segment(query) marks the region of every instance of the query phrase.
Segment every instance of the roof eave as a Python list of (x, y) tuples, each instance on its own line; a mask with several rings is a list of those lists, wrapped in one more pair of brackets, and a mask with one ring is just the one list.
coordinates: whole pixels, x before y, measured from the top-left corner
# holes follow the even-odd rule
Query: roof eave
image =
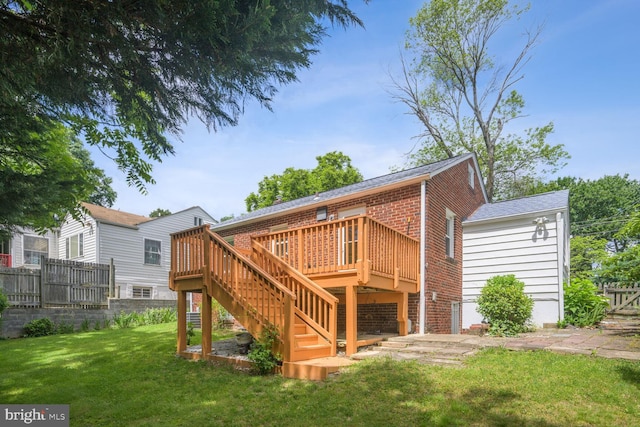
[(226, 226), (224, 222), (212, 226), (211, 229), (215, 231), (222, 231), (263, 221), (269, 219), (285, 215), (299, 212), (326, 205), (329, 203), (335, 204), (352, 199), (366, 196), (384, 191), (387, 191), (419, 183), (430, 179), (432, 174), (426, 174), (409, 178), (408, 179), (380, 186), (327, 199), (320, 198), (316, 201), (302, 206), (296, 206), (289, 208), (251, 218), (244, 221), (238, 221), (230, 223)]
[(502, 221), (507, 220), (512, 220), (523, 219), (535, 215), (554, 214), (560, 212), (568, 212), (568, 206), (563, 207), (559, 207), (534, 211), (523, 213), (508, 215), (475, 220), (466, 220), (462, 222), (462, 226), (473, 225), (484, 223), (490, 223)]

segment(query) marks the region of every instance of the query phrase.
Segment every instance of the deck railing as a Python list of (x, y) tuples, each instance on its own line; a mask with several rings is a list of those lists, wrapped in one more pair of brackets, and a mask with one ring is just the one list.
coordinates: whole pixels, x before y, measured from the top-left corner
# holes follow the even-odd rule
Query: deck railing
[(280, 259), (254, 240), (252, 244), (252, 259), (280, 283), (296, 295), (295, 304), (296, 309), (295, 314), (328, 342), (335, 350), (336, 337), (337, 305), (338, 299)]
[(205, 285), (209, 287), (211, 292), (212, 281), (228, 294), (242, 307), (243, 313), (251, 318), (263, 327), (275, 326), (279, 332), (278, 343), (285, 358), (289, 357), (288, 350), (289, 341), (282, 338), (293, 334), (293, 322), (287, 320), (291, 315), (296, 297), (294, 293), (285, 287), (263, 270), (256, 266), (217, 235), (209, 230), (207, 225), (172, 234), (172, 281), (202, 277)]
[(387, 277), (417, 282), (419, 269), (419, 241), (403, 234), (365, 215), (260, 235), (252, 236), (254, 240), (303, 274), (307, 275), (335, 273), (362, 268), (365, 276), (372, 273)]

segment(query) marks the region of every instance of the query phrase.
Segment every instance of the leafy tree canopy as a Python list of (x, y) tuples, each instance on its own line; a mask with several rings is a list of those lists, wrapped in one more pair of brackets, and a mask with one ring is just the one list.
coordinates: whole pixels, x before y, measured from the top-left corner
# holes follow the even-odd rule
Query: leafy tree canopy
[(181, 126), (193, 115), (212, 128), (236, 124), (246, 101), (252, 99), (269, 109), (278, 85), (294, 82), (298, 70), (309, 66), (311, 58), (325, 33), (324, 22), (345, 26), (362, 23), (348, 7), (347, 0), (201, 0), (178, 0), (161, 2), (148, 0), (92, 1), (47, 0), (43, 1), (1, 0), (0, 8), (0, 146), (28, 150), (19, 135), (34, 132), (42, 125), (52, 128), (59, 122), (70, 126), (76, 134), (110, 154), (125, 173), (129, 183), (144, 191), (146, 183), (153, 182), (150, 164), (175, 151), (167, 135), (179, 136)]
[(81, 201), (90, 200), (90, 196), (99, 193), (100, 184), (99, 180), (100, 170), (87, 166), (85, 154), (74, 142), (70, 133), (63, 125), (45, 121), (34, 120), (34, 132), (15, 133), (13, 137), (17, 143), (8, 145), (0, 144), (0, 222), (0, 235), (5, 237), (14, 232), (20, 227), (28, 227), (40, 231), (56, 227), (70, 210), (74, 217), (79, 218), (81, 212), (78, 207)]
[[(94, 187), (94, 189), (85, 201), (97, 205), (109, 208), (113, 205), (117, 197), (117, 192), (111, 186), (113, 181), (111, 177), (106, 176), (105, 171), (97, 167), (91, 158), (89, 151), (84, 148), (82, 142), (76, 137), (72, 135), (70, 143), (70, 153), (80, 161)], [(74, 207), (69, 207), (70, 211)]]
[(541, 174), (552, 173), (564, 166), (568, 155), (563, 146), (546, 144), (546, 138), (553, 130), (552, 124), (525, 130), (522, 134), (507, 134), (508, 123), (523, 116), (524, 98), (513, 88), (524, 77), (523, 71), (541, 30), (527, 33), (522, 47), (511, 61), (501, 65), (490, 52), (491, 43), (500, 29), (512, 19), (520, 17), (527, 10), (509, 6), (507, 0), (431, 0), (423, 6), (410, 21), (411, 27), (407, 35), (407, 47), (416, 55), (411, 67), (403, 61), (403, 77), (401, 81), (394, 80), (396, 91), (395, 98), (406, 105), (424, 126), (424, 131), (420, 136), (422, 143), (418, 150), (408, 156), (408, 166), (417, 166), (468, 152), (476, 153), (490, 200), (509, 198), (518, 194), (521, 181), (527, 181)]
[(608, 256), (606, 248), (608, 243), (606, 239), (599, 238), (595, 236), (572, 236), (570, 246), (571, 253), (570, 264), (570, 270), (571, 278), (577, 278), (593, 280), (596, 270)]
[(363, 177), (356, 167), (351, 166), (351, 159), (342, 153), (334, 151), (322, 156), (316, 156), (317, 166), (311, 170), (288, 168), (281, 174), (263, 178), (258, 185), (258, 193), (251, 193), (245, 200), (248, 212), (261, 208), (270, 206), (278, 200), (287, 201), (308, 196), (317, 192), (327, 191), (362, 181)]
[(149, 214), (149, 217), (154, 218), (171, 215), (172, 214), (170, 210), (166, 209), (158, 208), (154, 210)]

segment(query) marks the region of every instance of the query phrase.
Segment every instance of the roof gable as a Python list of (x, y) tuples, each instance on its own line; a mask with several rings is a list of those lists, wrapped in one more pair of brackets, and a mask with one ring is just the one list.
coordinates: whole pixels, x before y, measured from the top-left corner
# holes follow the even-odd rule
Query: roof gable
[(499, 219), (556, 210), (564, 210), (569, 208), (569, 190), (561, 190), (552, 192), (544, 193), (522, 198), (486, 204), (479, 207), (464, 223), (469, 223)]
[(113, 209), (107, 208), (101, 206), (83, 202), (81, 206), (88, 211), (91, 217), (98, 221), (127, 226), (132, 227), (136, 226), (142, 223), (155, 219), (144, 216)]

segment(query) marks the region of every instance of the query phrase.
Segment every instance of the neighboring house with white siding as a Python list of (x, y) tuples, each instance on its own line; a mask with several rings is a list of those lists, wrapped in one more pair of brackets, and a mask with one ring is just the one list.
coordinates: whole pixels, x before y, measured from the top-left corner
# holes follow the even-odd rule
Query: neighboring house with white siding
[(546, 323), (554, 323), (564, 318), (563, 297), (563, 282), (569, 280), (569, 190), (563, 190), (523, 198), (483, 205), (463, 222), (463, 302), (462, 327), (466, 329), (483, 321), (482, 317), (477, 311), (476, 300), (487, 280), (493, 276), (512, 274), (525, 283), (525, 293), (533, 297), (534, 303), (532, 322), (537, 326), (542, 326)]
[(170, 268), (170, 233), (182, 230), (198, 225), (218, 223), (205, 211), (199, 207), (195, 206), (167, 216), (151, 218), (86, 203), (82, 203), (87, 212), (81, 222), (68, 216), (61, 226), (59, 234), (59, 258), (85, 262), (108, 264), (113, 259), (116, 272), (116, 287), (119, 291), (120, 298), (175, 299), (175, 295), (168, 287), (168, 276)]
[(5, 267), (40, 268), (40, 257), (51, 258), (58, 258), (59, 254), (58, 231), (48, 231), (44, 234), (39, 234), (33, 230), (23, 229), (14, 234), (7, 240), (0, 239), (0, 266)]

